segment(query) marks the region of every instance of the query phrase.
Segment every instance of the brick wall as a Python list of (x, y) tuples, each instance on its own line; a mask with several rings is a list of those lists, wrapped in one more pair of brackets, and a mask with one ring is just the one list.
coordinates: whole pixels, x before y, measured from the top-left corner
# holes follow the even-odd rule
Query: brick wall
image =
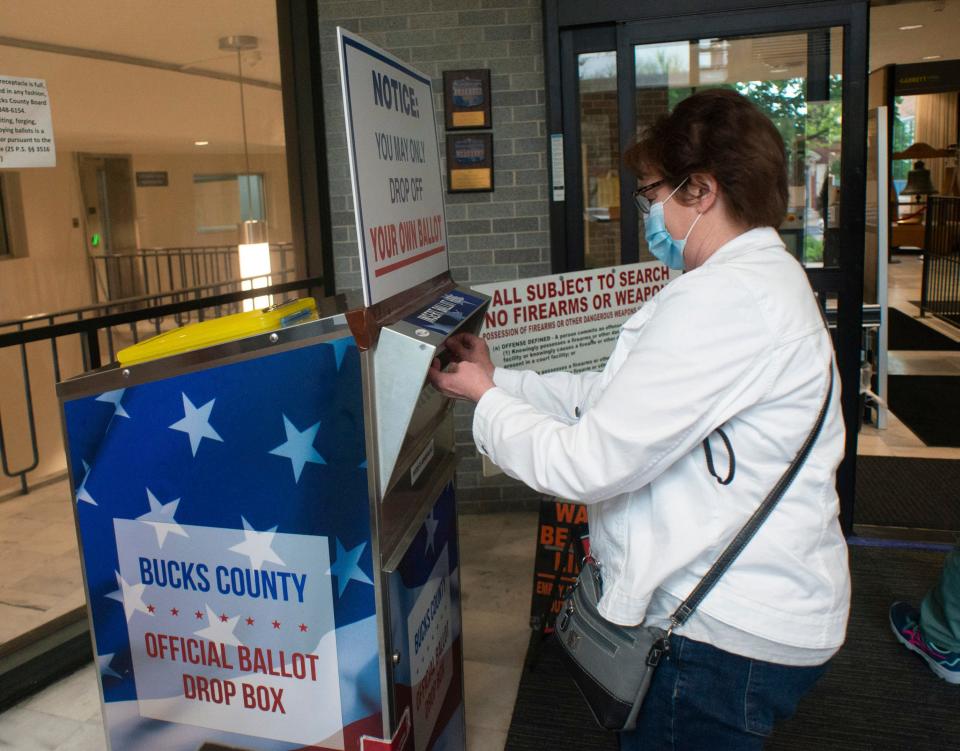
[[(432, 77), (441, 156), (445, 155), (442, 91), (442, 71), (465, 68), (491, 69), (495, 176), (495, 192), (445, 195), (448, 240), (453, 278), (466, 285), (549, 274), (548, 186), (541, 0), (364, 0), (323, 2), (319, 6), (334, 256), (338, 291), (359, 289), (360, 277), (340, 87), (335, 28), (339, 24), (398, 56)], [(472, 409), (460, 404), (455, 413), (460, 462), (457, 479), (459, 501), (463, 510), (495, 510), (506, 506), (534, 508), (539, 496), (505, 476), (484, 479), (471, 437)]]

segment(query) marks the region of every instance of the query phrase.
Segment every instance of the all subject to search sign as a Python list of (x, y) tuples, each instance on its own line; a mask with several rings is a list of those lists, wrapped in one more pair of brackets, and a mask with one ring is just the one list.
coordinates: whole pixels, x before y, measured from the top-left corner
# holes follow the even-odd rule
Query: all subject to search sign
[(365, 305), (372, 305), (447, 271), (448, 267), (440, 160), (430, 78), (346, 30), (338, 28), (341, 74), (358, 241), (364, 285)]

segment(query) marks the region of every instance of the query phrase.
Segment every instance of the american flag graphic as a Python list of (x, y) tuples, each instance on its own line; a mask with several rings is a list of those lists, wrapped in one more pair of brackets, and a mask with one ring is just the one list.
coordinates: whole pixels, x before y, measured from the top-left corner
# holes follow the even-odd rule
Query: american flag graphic
[(359, 354), (351, 336), (282, 352), (64, 401), (64, 415), (82, 556), (104, 702), (105, 725), (112, 749), (196, 750), (208, 743), (244, 749), (358, 749), (361, 735), (381, 735), (382, 721)]

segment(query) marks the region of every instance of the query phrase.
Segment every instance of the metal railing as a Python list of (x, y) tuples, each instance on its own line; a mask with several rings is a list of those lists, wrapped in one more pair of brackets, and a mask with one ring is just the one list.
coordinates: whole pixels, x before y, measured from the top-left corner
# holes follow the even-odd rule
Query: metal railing
[[(96, 287), (98, 301), (104, 302), (133, 297), (207, 286), (241, 278), (237, 245), (190, 247), (169, 247), (123, 251), (89, 256), (90, 271)], [(295, 273), (295, 256), (292, 243), (275, 243), (270, 245), (271, 269), (283, 278), (289, 273)]]
[[(29, 437), (29, 450), (26, 462), (12, 468), (2, 414), (0, 414), (0, 469), (6, 477), (19, 481), (21, 494), (29, 493), (28, 474), (36, 470), (40, 463), (35, 392), (43, 388), (45, 394), (53, 395), (56, 382), (102, 366), (104, 361), (102, 353), (106, 350), (108, 362), (112, 362), (118, 349), (195, 319), (199, 321), (241, 310), (243, 300), (271, 296), (278, 303), (297, 291), (321, 290), (323, 281), (321, 277), (291, 279), (293, 271), (271, 273), (272, 284), (258, 288), (259, 278), (229, 280), (191, 288), (115, 300), (110, 302), (52, 313), (35, 315), (0, 323), (0, 357), (18, 350), (22, 393), (22, 411), (19, 422)], [(49, 356), (49, 367), (40, 368), (44, 382), (33, 383), (31, 364), (39, 360), (41, 355)], [(14, 386), (15, 370), (0, 368), (6, 384), (3, 394), (9, 398)], [(62, 350), (69, 350), (69, 355), (64, 358)]]
[(931, 314), (955, 326), (960, 326), (960, 197), (931, 196), (927, 206), (926, 226), (921, 295), (921, 316)]

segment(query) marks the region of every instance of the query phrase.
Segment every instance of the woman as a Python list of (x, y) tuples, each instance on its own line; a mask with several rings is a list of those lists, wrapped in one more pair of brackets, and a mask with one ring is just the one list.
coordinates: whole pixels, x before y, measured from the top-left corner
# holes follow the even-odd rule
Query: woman
[[(669, 617), (781, 477), (809, 433), (828, 393), (833, 347), (802, 267), (786, 252), (775, 229), (787, 209), (785, 146), (769, 120), (746, 99), (729, 90), (699, 92), (680, 103), (627, 152), (625, 160), (640, 182), (635, 195), (651, 250), (665, 263), (685, 271), (628, 320), (602, 373), (544, 375), (494, 368), (483, 340), (463, 335), (449, 344), (458, 361), (443, 373), (436, 362), (430, 380), (447, 395), (477, 401), (472, 432), (479, 449), (506, 472), (542, 493), (588, 503), (592, 553), (603, 567), (602, 615), (614, 624), (668, 626)], [(621, 749), (761, 748), (776, 719), (788, 717), (844, 640), (849, 604), (848, 555), (839, 525), (835, 473), (843, 454), (844, 438), (837, 379), (823, 428), (797, 477), (760, 530), (683, 627), (674, 632), (669, 656), (658, 668), (635, 731), (621, 734)], [(727, 455), (717, 429), (728, 438), (736, 465)], [(707, 439), (717, 466), (708, 466), (703, 440)]]

